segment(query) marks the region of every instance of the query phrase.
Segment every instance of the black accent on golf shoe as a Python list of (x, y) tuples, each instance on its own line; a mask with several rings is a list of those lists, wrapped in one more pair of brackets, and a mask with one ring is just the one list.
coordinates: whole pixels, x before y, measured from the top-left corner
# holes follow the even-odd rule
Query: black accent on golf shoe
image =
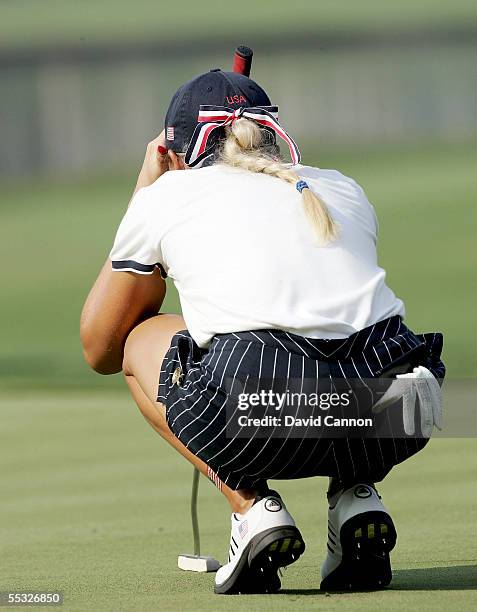
[(305, 550), (305, 543), (298, 528), (290, 526), (267, 529), (253, 537), (243, 551), (240, 559), (230, 576), (220, 585), (215, 586), (215, 594), (231, 594), (274, 593), (280, 589), (281, 583), (278, 574), (279, 568), (288, 566), (298, 560)]
[[(396, 530), (391, 518), (387, 513), (379, 511), (371, 511), (355, 515), (343, 524), (340, 531), (340, 539), (342, 550), (342, 560), (339, 566), (321, 581), (320, 589), (326, 591), (346, 591), (371, 590), (383, 588), (391, 583), (392, 575), (389, 553), (394, 547), (397, 537)], [(330, 549), (330, 554), (334, 554), (334, 550)]]

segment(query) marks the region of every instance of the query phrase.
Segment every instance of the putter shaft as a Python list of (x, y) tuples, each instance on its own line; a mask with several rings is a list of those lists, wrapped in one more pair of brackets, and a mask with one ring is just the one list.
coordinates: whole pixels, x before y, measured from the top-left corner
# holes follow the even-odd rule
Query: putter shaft
[(200, 556), (200, 538), (198, 518), (197, 507), (198, 493), (199, 481), (200, 473), (198, 469), (194, 468), (193, 479), (192, 483), (191, 504), (191, 512), (192, 526), (194, 546), (194, 556)]

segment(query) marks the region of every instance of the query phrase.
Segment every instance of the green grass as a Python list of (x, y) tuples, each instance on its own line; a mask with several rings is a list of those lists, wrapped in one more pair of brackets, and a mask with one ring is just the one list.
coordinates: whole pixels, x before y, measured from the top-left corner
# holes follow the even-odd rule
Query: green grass
[[(188, 509), (191, 467), (163, 443), (141, 419), (120, 377), (101, 377), (89, 371), (82, 361), (78, 335), (78, 321), (82, 302), (107, 253), (129, 197), (134, 178), (130, 173), (55, 183), (42, 180), (2, 186), (1, 258), (11, 263), (2, 276), (0, 367), (0, 460), (0, 538), (1, 544), (0, 589), (58, 589), (65, 592), (65, 609), (102, 611), (305, 609), (374, 610), (475, 610), (477, 606), (477, 567), (475, 522), (477, 463), (474, 439), (434, 439), (426, 450), (395, 469), (380, 488), (396, 522), (400, 536), (393, 557), (394, 581), (386, 592), (326, 595), (319, 592), (319, 568), (325, 546), (324, 478), (278, 484), (307, 541), (307, 554), (284, 574), (283, 591), (275, 596), (218, 597), (212, 594), (213, 576), (181, 573), (176, 567), (177, 553), (192, 551)], [(363, 184), (376, 207), (380, 221), (380, 261), (388, 271), (389, 283), (407, 304), (408, 323), (418, 331), (441, 330), (446, 334), (445, 355), (450, 377), (477, 377), (473, 335), (476, 292), (472, 283), (476, 267), (475, 234), (477, 186), (475, 175), (477, 148), (471, 146), (317, 154), (316, 149), (305, 150), (305, 162), (340, 169)], [(200, 500), (201, 529), (204, 551), (221, 559), (225, 558), (229, 532), (227, 505), (210, 484), (202, 480)], [(178, 306), (176, 293), (170, 290), (165, 308), (174, 311)], [(458, 397), (447, 397), (447, 406), (458, 406)]]
[[(464, 612), (477, 609), (477, 569), (475, 511), (477, 503), (477, 457), (474, 440), (433, 440), (423, 452), (396, 468), (379, 488), (398, 528), (399, 540), (392, 557), (395, 572), (392, 587), (383, 592), (326, 595), (319, 592), (319, 567), (325, 548), (326, 526), (325, 479), (277, 483), (307, 542), (307, 553), (284, 573), (282, 593), (272, 596), (219, 597), (212, 594), (213, 576), (184, 573), (176, 568), (177, 554), (191, 551), (189, 508), (191, 467), (146, 426), (124, 389), (122, 394), (62, 394), (58, 393), (2, 395), (0, 538), (2, 544), (0, 590), (24, 589), (63, 590), (66, 610), (123, 611), (184, 610), (311, 610), (448, 610), (451, 606)], [(229, 534), (229, 513), (227, 505), (212, 486), (202, 478), (199, 505), (203, 552), (225, 559)]]
[(83, 0), (79, 2), (72, 0), (4, 0), (0, 5), (0, 48), (25, 48), (58, 44), (81, 46), (96, 44), (139, 42), (147, 40), (187, 41), (216, 36), (237, 38), (237, 43), (260, 44), (262, 36), (271, 33), (284, 36), (292, 32), (298, 37), (304, 31), (350, 31), (363, 30), (381, 33), (387, 30), (444, 27), (473, 23), (477, 21), (477, 4), (472, 0), (447, 0), (437, 3), (433, 0), (402, 0), (398, 3), (364, 0), (353, 2), (346, 0), (296, 0), (292, 3), (263, 0), (254, 4), (252, 13), (244, 6), (231, 8), (216, 0), (201, 4), (191, 0), (183, 0), (178, 3), (158, 2), (154, 0), (139, 0), (134, 3), (114, 0)]
[[(0, 242), (0, 257), (12, 263), (2, 276), (2, 293), (5, 298), (0, 301), (0, 319), (4, 322), (0, 347), (0, 385), (5, 388), (74, 387), (118, 388), (121, 377), (101, 377), (89, 371), (82, 359), (78, 335), (78, 322), (83, 301), (111, 246), (115, 231), (125, 209), (133, 184), (133, 174), (115, 177), (91, 178), (65, 183), (34, 181), (24, 185), (4, 185)], [(477, 256), (475, 245), (477, 182), (475, 175), (477, 152), (471, 145), (458, 148), (438, 148), (318, 154), (311, 151), (303, 157), (307, 163), (317, 163), (323, 167), (337, 167), (363, 184), (376, 208), (380, 222), (379, 261), (387, 269), (389, 284), (406, 303), (408, 324), (417, 331), (442, 330), (445, 334), (445, 358), (450, 376), (458, 377), (477, 376), (477, 367), (472, 330), (475, 324), (476, 287), (474, 281)], [(163, 310), (175, 311), (178, 307), (176, 291), (170, 290)]]

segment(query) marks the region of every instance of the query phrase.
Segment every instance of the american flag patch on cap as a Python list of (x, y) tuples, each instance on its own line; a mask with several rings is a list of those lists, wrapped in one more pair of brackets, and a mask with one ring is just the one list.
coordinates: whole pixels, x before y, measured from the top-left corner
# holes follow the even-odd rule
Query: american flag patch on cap
[(174, 140), (174, 127), (167, 127), (166, 134), (166, 138), (167, 140), (172, 141)]

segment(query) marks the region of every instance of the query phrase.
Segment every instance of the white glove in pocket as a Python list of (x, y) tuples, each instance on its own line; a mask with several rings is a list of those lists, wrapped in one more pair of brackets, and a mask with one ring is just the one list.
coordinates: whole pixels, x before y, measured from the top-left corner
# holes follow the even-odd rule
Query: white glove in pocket
[(414, 421), (416, 404), (420, 412), (421, 428), (422, 435), (427, 438), (431, 436), (434, 425), (440, 430), (442, 429), (442, 398), (440, 386), (433, 374), (423, 366), (417, 366), (411, 373), (398, 374), (382, 397), (372, 408), (374, 413), (379, 413), (398, 401), (402, 399), (404, 429), (407, 435), (414, 435), (415, 431)]

